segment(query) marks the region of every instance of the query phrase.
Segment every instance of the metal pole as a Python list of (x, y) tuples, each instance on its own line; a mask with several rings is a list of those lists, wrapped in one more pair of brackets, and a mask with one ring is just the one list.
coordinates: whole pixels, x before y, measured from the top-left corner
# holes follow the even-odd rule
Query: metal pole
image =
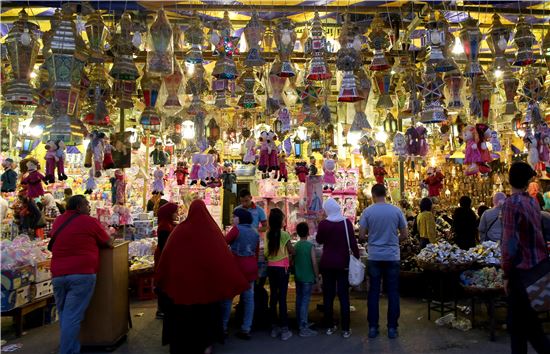
[[(404, 200), (405, 192), (405, 179), (404, 166), (404, 162), (402, 158), (399, 158), (398, 163), (399, 180), (399, 184), (400, 198)], [(402, 124), (402, 118), (399, 117), (399, 114), (398, 116), (398, 132), (402, 132), (403, 129)]]
[(144, 178), (143, 197), (143, 210), (146, 211), (147, 203), (147, 188), (148, 190), (147, 182), (147, 178), (149, 171), (149, 149), (150, 131), (146, 129), (146, 140), (145, 161), (145, 174)]

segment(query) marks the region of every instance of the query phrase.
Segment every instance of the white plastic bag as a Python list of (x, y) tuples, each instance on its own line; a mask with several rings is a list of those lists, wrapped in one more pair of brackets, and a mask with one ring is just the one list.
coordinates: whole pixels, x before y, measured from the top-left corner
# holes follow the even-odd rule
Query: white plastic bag
[(350, 244), (347, 223), (347, 219), (344, 221), (346, 233), (346, 239), (348, 243), (348, 247), (350, 255), (349, 262), (349, 270), (348, 279), (349, 283), (353, 286), (357, 286), (361, 284), (364, 280), (365, 276), (365, 265), (358, 259), (353, 255)]

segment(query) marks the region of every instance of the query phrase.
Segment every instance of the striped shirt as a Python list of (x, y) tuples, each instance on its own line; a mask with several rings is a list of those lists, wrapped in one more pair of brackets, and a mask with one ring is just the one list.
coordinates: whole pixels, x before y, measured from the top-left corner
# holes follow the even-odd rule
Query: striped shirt
[(506, 199), (502, 211), (502, 218), (503, 232), (501, 248), (502, 254), (502, 268), (506, 277), (508, 277), (513, 269), (521, 269), (525, 270), (530, 269), (542, 261), (548, 256), (541, 228), (541, 214), (539, 205), (536, 199), (530, 197), (528, 193), (523, 192), (521, 193), (516, 193)]

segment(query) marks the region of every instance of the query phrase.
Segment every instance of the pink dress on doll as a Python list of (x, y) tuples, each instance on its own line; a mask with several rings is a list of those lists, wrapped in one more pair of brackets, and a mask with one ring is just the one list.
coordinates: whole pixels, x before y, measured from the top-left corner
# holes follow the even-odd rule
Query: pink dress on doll
[(476, 143), (472, 140), (468, 141), (466, 146), (464, 163), (467, 164), (472, 164), (481, 162), (481, 156), (479, 148), (479, 145), (478, 147), (474, 149), (473, 147)]
[(42, 182), (45, 178), (41, 173), (36, 170), (30, 172), (24, 179), (23, 177), (22, 183), (27, 185), (27, 197), (33, 199), (44, 195), (44, 190), (42, 184)]
[(200, 168), (200, 164), (194, 164), (191, 169), (191, 171), (189, 175), (189, 178), (192, 180), (199, 180), (198, 175)]
[(324, 169), (324, 173), (323, 180), (324, 184), (329, 184), (333, 185), (336, 184), (335, 171)]
[(268, 143), (262, 143), (261, 147), (260, 148), (260, 157), (258, 167), (260, 171), (267, 171), (268, 167), (270, 164), (270, 155), (269, 148), (267, 144)]

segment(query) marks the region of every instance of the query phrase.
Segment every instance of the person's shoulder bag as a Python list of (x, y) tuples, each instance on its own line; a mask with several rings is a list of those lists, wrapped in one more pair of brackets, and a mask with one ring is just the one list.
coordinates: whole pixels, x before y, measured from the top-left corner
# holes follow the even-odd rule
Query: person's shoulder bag
[(349, 236), (347, 223), (347, 219), (345, 219), (344, 222), (346, 233), (346, 240), (347, 240), (350, 257), (349, 258), (349, 266), (348, 279), (349, 283), (353, 286), (357, 286), (361, 284), (365, 277), (365, 265), (357, 258), (353, 254), (351, 248)]
[(79, 213), (76, 213), (72, 215), (52, 234), (50, 239), (48, 243), (47, 249), (50, 251), (54, 250), (53, 249), (53, 246), (57, 237), (57, 236), (59, 233), (61, 231), (74, 219), (80, 215)]

